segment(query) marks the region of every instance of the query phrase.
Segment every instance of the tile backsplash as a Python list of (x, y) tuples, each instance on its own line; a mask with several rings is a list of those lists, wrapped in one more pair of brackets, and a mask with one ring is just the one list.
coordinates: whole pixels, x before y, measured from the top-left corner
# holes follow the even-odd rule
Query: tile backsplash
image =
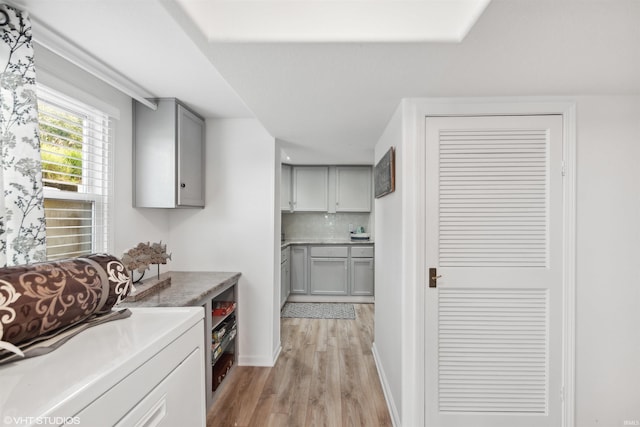
[(282, 213), (282, 231), (285, 235), (285, 239), (289, 240), (314, 238), (337, 239), (349, 239), (349, 224), (352, 224), (354, 228), (362, 226), (367, 233), (371, 233), (373, 225), (371, 222), (372, 218), (370, 213), (333, 213), (311, 212), (298, 212), (294, 213)]

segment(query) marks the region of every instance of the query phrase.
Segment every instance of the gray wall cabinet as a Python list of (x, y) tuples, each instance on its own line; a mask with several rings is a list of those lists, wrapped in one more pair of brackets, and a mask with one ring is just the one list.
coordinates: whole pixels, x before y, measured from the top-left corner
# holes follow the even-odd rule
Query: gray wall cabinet
[(372, 201), (372, 175), (371, 168), (367, 166), (336, 166), (336, 185), (335, 208), (335, 212), (370, 212)]
[(204, 207), (205, 202), (204, 191), (204, 167), (205, 125), (204, 119), (194, 113), (174, 98), (157, 99), (158, 108), (154, 111), (134, 100), (133, 119), (134, 125), (133, 134), (134, 190), (133, 194), (135, 207), (163, 208), (188, 207)]
[(373, 182), (371, 166), (294, 166), (282, 163), (280, 184), (281, 191), (280, 204), (282, 212), (302, 212), (309, 211), (334, 213), (339, 212), (370, 212), (372, 208), (372, 190)]
[(317, 211), (326, 212), (328, 209), (328, 167), (318, 166), (294, 166), (292, 169), (293, 203), (293, 211)]
[(281, 182), (280, 186), (281, 194), (280, 201), (281, 199), (281, 211), (289, 212), (293, 210), (292, 197), (292, 167), (289, 165), (282, 165), (281, 170)]

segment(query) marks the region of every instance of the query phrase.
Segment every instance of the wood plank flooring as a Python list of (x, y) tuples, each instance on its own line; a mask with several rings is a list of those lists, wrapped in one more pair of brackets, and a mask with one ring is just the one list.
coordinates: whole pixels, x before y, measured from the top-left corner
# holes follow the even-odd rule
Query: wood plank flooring
[(220, 394), (207, 416), (207, 427), (281, 426), (286, 427), (321, 426), (349, 427), (353, 426), (374, 427), (392, 426), (371, 351), (373, 336), (374, 304), (355, 304), (357, 320), (283, 318), (281, 322), (282, 351), (274, 368), (252, 367), (236, 367), (227, 379)]

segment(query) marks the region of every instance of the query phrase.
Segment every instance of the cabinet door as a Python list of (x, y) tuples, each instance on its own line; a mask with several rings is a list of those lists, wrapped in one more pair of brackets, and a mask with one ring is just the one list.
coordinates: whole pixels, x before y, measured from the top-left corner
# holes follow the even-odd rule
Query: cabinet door
[[(111, 375), (123, 376), (120, 381), (106, 390), (97, 382), (109, 372), (110, 363), (102, 364), (100, 369), (87, 371), (86, 358), (79, 354), (68, 354), (71, 360), (78, 359), (78, 367), (89, 375), (84, 383), (73, 383), (75, 388), (89, 394), (91, 403), (76, 413), (61, 410), (60, 415), (80, 417), (82, 426), (102, 427), (144, 425), (140, 420), (157, 420), (155, 425), (172, 426), (179, 425), (204, 426), (206, 414), (205, 401), (205, 371), (203, 340), (204, 325), (202, 320), (185, 331), (175, 339), (168, 335), (161, 340), (148, 338), (137, 340), (123, 339), (122, 348), (108, 348), (109, 339), (116, 341), (124, 337), (136, 337), (140, 334), (152, 333), (153, 328), (142, 327), (144, 323), (158, 326), (159, 320), (147, 314), (154, 310), (167, 310), (163, 308), (136, 312), (130, 317), (138, 319), (130, 328), (118, 325), (118, 329), (107, 328), (107, 339), (101, 336), (97, 342), (87, 338), (83, 348), (89, 349), (93, 345), (114, 356), (112, 361), (98, 356), (95, 360), (106, 360), (113, 363)], [(55, 403), (58, 408), (75, 406), (74, 398)], [(74, 338), (82, 340), (84, 333)], [(124, 360), (122, 354), (130, 354)], [(58, 350), (66, 350), (64, 345)], [(49, 378), (51, 374), (42, 375)], [(61, 385), (61, 391), (66, 389)]]
[(290, 270), (289, 259), (281, 263), (281, 306), (284, 305), (289, 295), (290, 281)]
[(292, 167), (288, 165), (282, 165), (281, 170), (280, 195), (280, 199), (281, 211), (287, 211), (287, 212), (292, 210), (292, 184), (291, 180), (292, 171)]
[(319, 211), (326, 212), (328, 209), (328, 167), (315, 166), (303, 167), (293, 166), (293, 211)]
[(204, 146), (205, 126), (203, 121), (198, 117), (180, 105), (178, 105), (178, 185), (177, 191), (178, 197), (178, 206), (204, 206)]
[(351, 258), (351, 295), (368, 296), (374, 295), (374, 262), (373, 258)]
[(290, 278), (291, 294), (308, 294), (307, 277), (307, 246), (291, 246), (290, 258)]
[(171, 100), (159, 100), (157, 110), (153, 110), (134, 100), (133, 105), (133, 157), (134, 171), (133, 175), (134, 203), (135, 207), (166, 208), (174, 208), (176, 204), (176, 136), (175, 132), (176, 118), (175, 102)]
[(286, 262), (287, 266), (286, 270), (285, 289), (285, 293), (286, 297), (285, 298), (285, 303), (288, 298), (290, 294), (291, 288), (291, 263), (292, 262), (288, 261)]
[(336, 169), (336, 212), (371, 212), (372, 188), (372, 181), (371, 168), (367, 166), (348, 167), (338, 166)]
[(132, 426), (164, 426), (168, 427), (177, 425), (204, 426), (206, 417), (201, 387), (203, 380), (202, 356), (199, 349), (192, 353), (122, 419), (116, 425), (117, 427)]
[(348, 290), (347, 284), (348, 276), (348, 262), (347, 258), (310, 258), (310, 286), (312, 295), (348, 295)]

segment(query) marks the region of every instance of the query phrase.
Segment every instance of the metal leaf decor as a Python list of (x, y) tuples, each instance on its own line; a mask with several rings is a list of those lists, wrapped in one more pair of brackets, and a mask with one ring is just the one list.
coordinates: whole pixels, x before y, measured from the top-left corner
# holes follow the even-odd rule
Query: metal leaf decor
[(132, 271), (136, 270), (141, 273), (148, 269), (151, 264), (166, 264), (171, 258), (171, 254), (167, 254), (166, 249), (166, 243), (164, 246), (161, 242), (150, 244), (148, 241), (147, 243), (141, 242), (135, 247), (124, 253), (121, 259), (126, 268)]

